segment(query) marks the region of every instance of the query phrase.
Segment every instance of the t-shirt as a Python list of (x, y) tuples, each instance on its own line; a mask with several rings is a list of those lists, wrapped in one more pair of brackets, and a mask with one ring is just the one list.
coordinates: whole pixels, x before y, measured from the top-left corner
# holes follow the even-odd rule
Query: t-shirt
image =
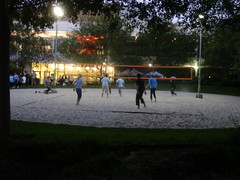
[(13, 77), (14, 81), (17, 82), (19, 78), (19, 77), (16, 73)]
[(110, 79), (108, 77), (104, 77), (101, 81), (102, 82), (102, 86), (108, 86), (110, 82)]
[(32, 78), (36, 78), (36, 73), (34, 71), (31, 75)]
[(25, 85), (26, 81), (26, 76), (23, 76), (22, 79), (22, 83), (24, 83)]
[(116, 80), (116, 83), (118, 83), (118, 87), (123, 87), (124, 83), (124, 80), (121, 78), (120, 78)]
[(12, 84), (14, 82), (14, 78), (11, 74), (9, 77), (9, 80)]
[(155, 78), (151, 78), (147, 81), (150, 83), (150, 88), (157, 88), (157, 82)]
[(143, 79), (137, 79), (136, 84), (138, 92), (139, 91), (144, 91), (145, 89), (145, 87)]
[(75, 80), (76, 86), (75, 87), (76, 89), (79, 88), (81, 89), (82, 88), (83, 78), (80, 78)]

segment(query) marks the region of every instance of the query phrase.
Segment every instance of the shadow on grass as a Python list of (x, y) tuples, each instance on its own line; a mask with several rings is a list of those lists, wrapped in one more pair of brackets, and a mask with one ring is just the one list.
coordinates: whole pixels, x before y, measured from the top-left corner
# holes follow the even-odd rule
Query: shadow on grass
[(50, 144), (38, 143), (30, 143), (25, 141), (24, 143), (7, 143), (1, 144), (0, 152), (1, 156), (0, 167), (1, 171), (0, 175), (0, 179), (90, 179), (205, 179), (236, 179), (240, 177), (239, 169), (240, 167), (240, 148), (239, 144), (227, 144), (205, 145), (182, 147), (175, 146), (171, 148), (170, 146), (161, 148), (152, 146), (150, 148), (114, 146), (110, 146), (106, 144), (102, 144), (92, 141), (86, 141), (79, 144), (75, 143), (54, 143)]

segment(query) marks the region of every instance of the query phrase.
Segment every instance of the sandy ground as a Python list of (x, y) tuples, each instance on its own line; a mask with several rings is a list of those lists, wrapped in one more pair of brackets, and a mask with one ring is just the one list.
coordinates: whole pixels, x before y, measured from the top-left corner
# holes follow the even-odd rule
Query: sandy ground
[(112, 89), (112, 94), (107, 98), (105, 94), (103, 98), (101, 96), (101, 89), (84, 89), (83, 96), (79, 106), (75, 106), (77, 94), (71, 89), (57, 89), (58, 93), (52, 94), (35, 93), (36, 90), (42, 92), (43, 89), (11, 89), (11, 118), (14, 120), (19, 120), (35, 122), (44, 122), (56, 124), (68, 124), (84, 126), (103, 127), (145, 128), (191, 128), (195, 129), (212, 128), (234, 128), (240, 125), (240, 97), (232, 96), (207, 94), (203, 94), (203, 99), (196, 98), (196, 93), (182, 92), (177, 92), (177, 96), (171, 96), (170, 92), (166, 91), (156, 91), (157, 102), (151, 102), (149, 96), (149, 91), (143, 96), (146, 102), (147, 107), (138, 109), (135, 103), (135, 97), (136, 91), (132, 89), (123, 89), (123, 98), (118, 95), (117, 89)]

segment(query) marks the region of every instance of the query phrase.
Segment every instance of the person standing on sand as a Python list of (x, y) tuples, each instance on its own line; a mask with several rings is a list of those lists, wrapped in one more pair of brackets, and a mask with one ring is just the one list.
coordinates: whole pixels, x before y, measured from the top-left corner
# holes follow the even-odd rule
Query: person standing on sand
[(32, 69), (31, 80), (32, 85), (36, 85), (36, 72), (33, 70)]
[(175, 84), (171, 78), (170, 83), (170, 91), (172, 96), (176, 95), (175, 96), (177, 95), (175, 92), (176, 87)]
[(109, 90), (110, 79), (108, 78), (108, 74), (105, 74), (105, 77), (101, 80), (102, 86), (102, 98), (104, 93), (106, 90), (107, 96), (108, 98)]
[(146, 106), (145, 102), (143, 98), (143, 96), (142, 98), (144, 91), (145, 93), (145, 87), (143, 79), (139, 78), (142, 76), (139, 74), (137, 74), (137, 78), (138, 78), (135, 85), (137, 91), (136, 98), (136, 104), (138, 107), (139, 110), (140, 108), (140, 102), (138, 101), (142, 101), (141, 102), (144, 106), (145, 108)]
[(155, 99), (155, 103), (156, 101), (156, 96), (155, 92), (157, 87), (157, 81), (153, 76), (152, 74), (151, 77), (148, 81), (149, 82), (147, 86), (146, 87), (147, 89), (150, 85), (150, 99), (152, 103), (152, 95)]
[(73, 90), (75, 91), (76, 89), (77, 96), (77, 100), (76, 105), (79, 105), (80, 101), (82, 97), (82, 84), (84, 80), (83, 81), (82, 74), (79, 74), (77, 79), (75, 80), (73, 84), (75, 85), (75, 88)]
[(124, 86), (124, 80), (122, 78), (118, 78), (116, 81), (117, 86), (118, 88), (118, 92), (121, 98), (122, 94), (122, 90)]
[(44, 85), (46, 89), (47, 87), (47, 90), (45, 91), (47, 95), (51, 90), (50, 83), (50, 76), (47, 76), (44, 80)]

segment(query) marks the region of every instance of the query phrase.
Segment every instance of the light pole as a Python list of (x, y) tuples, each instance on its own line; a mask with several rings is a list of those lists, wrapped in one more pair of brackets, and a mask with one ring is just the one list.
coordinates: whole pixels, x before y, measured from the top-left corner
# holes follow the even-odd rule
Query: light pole
[(203, 95), (201, 93), (201, 66), (202, 56), (201, 58), (202, 54), (202, 27), (203, 29), (201, 20), (204, 19), (204, 16), (200, 14), (198, 17), (198, 18), (200, 22), (200, 26), (199, 39), (199, 63), (198, 67), (199, 65), (198, 69), (199, 67), (198, 72), (198, 91), (196, 95), (196, 98), (203, 98)]
[(57, 18), (56, 23), (56, 33), (54, 47), (54, 87), (56, 87), (56, 78), (57, 80), (56, 74), (57, 76), (56, 72), (56, 68), (57, 54), (58, 49), (57, 51), (58, 46), (57, 48), (58, 44), (58, 19), (62, 17), (63, 15), (64, 14), (62, 9), (60, 8), (62, 7), (56, 6), (53, 9), (54, 13)]

